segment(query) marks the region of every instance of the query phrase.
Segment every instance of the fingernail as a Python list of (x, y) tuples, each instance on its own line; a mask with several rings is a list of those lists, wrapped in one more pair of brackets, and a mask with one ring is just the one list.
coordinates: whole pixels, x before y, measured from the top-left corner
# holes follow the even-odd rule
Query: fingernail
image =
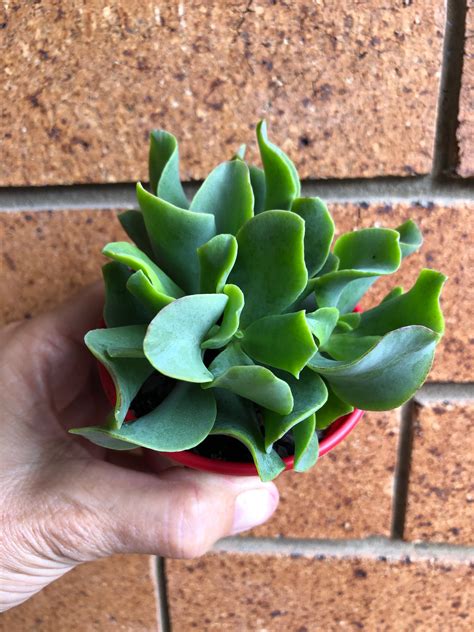
[(275, 510), (278, 503), (278, 495), (266, 489), (257, 489), (243, 492), (236, 498), (232, 531), (232, 535), (244, 531), (261, 524), (267, 520)]

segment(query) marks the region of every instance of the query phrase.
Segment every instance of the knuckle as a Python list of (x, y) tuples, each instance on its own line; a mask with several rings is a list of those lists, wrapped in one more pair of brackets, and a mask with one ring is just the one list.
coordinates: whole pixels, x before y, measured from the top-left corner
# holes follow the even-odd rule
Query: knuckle
[(209, 540), (209, 535), (206, 526), (206, 517), (208, 509), (208, 501), (205, 491), (199, 486), (190, 482), (185, 487), (174, 505), (172, 512), (172, 519), (169, 526), (169, 536), (168, 549), (171, 557), (190, 559), (199, 557), (207, 552), (212, 544)]

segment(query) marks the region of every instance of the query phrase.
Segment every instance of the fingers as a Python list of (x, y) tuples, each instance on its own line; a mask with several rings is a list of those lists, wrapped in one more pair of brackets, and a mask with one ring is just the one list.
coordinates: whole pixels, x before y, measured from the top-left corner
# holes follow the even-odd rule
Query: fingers
[(190, 558), (202, 555), (220, 538), (241, 532), (262, 523), (272, 515), (278, 504), (278, 491), (272, 483), (263, 483), (256, 477), (236, 477), (222, 476), (180, 468), (170, 468), (157, 475), (127, 470), (108, 463), (99, 463), (86, 470), (77, 482), (82, 494), (80, 506), (88, 508), (88, 514), (94, 516), (92, 524), (87, 526), (88, 546), (93, 545), (92, 557), (117, 553), (145, 553), (171, 557)]

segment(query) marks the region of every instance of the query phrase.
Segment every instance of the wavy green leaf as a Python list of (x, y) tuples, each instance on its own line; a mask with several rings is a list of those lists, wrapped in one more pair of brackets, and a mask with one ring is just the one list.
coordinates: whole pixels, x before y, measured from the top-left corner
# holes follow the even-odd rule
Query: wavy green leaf
[(319, 345), (324, 345), (331, 335), (338, 321), (339, 315), (337, 308), (331, 307), (327, 308), (321, 308), (313, 312), (306, 315), (306, 319), (309, 327), (312, 333), (317, 339)]
[(341, 417), (350, 413), (354, 410), (353, 406), (343, 401), (335, 394), (330, 385), (326, 383), (328, 391), (328, 397), (326, 402), (318, 411), (316, 417), (316, 428), (319, 430), (323, 430), (330, 426), (333, 422)]
[(123, 228), (129, 237), (131, 238), (138, 248), (150, 257), (153, 258), (153, 251), (149, 237), (146, 228), (143, 216), (141, 211), (133, 210), (128, 210), (119, 214), (118, 218)]
[(275, 479), (285, 468), (285, 464), (274, 450), (268, 454), (265, 450), (263, 437), (260, 431), (254, 408), (250, 403), (228, 391), (216, 388), (215, 393), (217, 404), (217, 417), (210, 435), (225, 435), (238, 440), (246, 446), (252, 455), (258, 473), (262, 481), (269, 481)]
[(371, 349), (364, 355), (352, 361), (339, 361), (327, 359), (317, 352), (307, 366), (325, 377), (337, 396), (345, 402), (364, 410), (387, 410), (398, 407), (412, 396), (425, 380), (432, 363), (436, 345), (440, 338), (439, 334), (423, 326), (413, 325), (388, 332), (376, 346)]
[(315, 431), (316, 427), (316, 417), (314, 413), (310, 416), (293, 427), (293, 434), (295, 445), (294, 464), (293, 469), (297, 472), (305, 472), (316, 464), (319, 453), (319, 444), (318, 437)]
[(325, 402), (327, 398), (327, 389), (323, 380), (316, 374), (306, 369), (301, 374), (298, 380), (289, 376), (284, 378), (291, 389), (294, 400), (294, 405), (292, 411), (286, 415), (276, 413), (270, 410), (264, 410), (265, 442), (267, 452), (276, 441), (282, 437), (297, 424), (316, 412)]
[(161, 310), (149, 325), (144, 342), (144, 352), (149, 361), (159, 372), (170, 377), (188, 382), (203, 383), (212, 381), (213, 376), (204, 364), (202, 358), (201, 345), (211, 327), (221, 316), (229, 298), (223, 294), (203, 294), (187, 296), (176, 300)]
[(382, 303), (397, 297), (403, 294), (404, 293), (403, 289), (404, 288), (400, 286), (396, 286), (385, 295), (381, 302)]
[(338, 360), (350, 361), (365, 354), (380, 341), (381, 336), (357, 336), (351, 333), (342, 333), (340, 334), (333, 334), (328, 341), (324, 345), (320, 347), (320, 351), (330, 355), (333, 359)]
[(195, 195), (191, 204), (190, 210), (214, 215), (217, 233), (227, 233), (235, 235), (238, 231), (253, 215), (254, 199), (248, 167), (242, 160), (233, 160), (221, 164), (212, 171)]
[(233, 235), (227, 234), (219, 234), (197, 249), (200, 267), (200, 289), (201, 293), (206, 293), (221, 292), (232, 269), (236, 261), (238, 248), (236, 239)]
[(297, 171), (293, 163), (283, 151), (275, 145), (268, 141), (266, 125), (265, 121), (260, 121), (256, 129), (257, 137), (260, 153), (265, 175), (265, 203), (264, 208), (267, 210), (289, 210), (294, 199), (300, 195), (300, 183)]
[(244, 297), (242, 291), (235, 285), (229, 284), (224, 286), (223, 291), (229, 299), (225, 307), (221, 325), (216, 327), (216, 331), (200, 345), (202, 349), (215, 349), (220, 348), (228, 344), (237, 332), (239, 327), (240, 317), (244, 304)]
[(242, 347), (247, 354), (255, 360), (262, 363), (288, 372), (297, 377), (305, 366), (308, 360), (313, 356), (317, 349), (310, 329), (308, 325), (304, 310), (295, 313), (267, 316), (251, 323), (243, 333), (243, 337), (241, 341)]
[(265, 195), (266, 191), (265, 178), (265, 174), (263, 170), (250, 164), (249, 169), (250, 180), (254, 196), (254, 213), (255, 215), (265, 210)]
[(108, 327), (118, 327), (128, 325), (147, 324), (155, 314), (138, 301), (135, 297), (131, 295), (126, 286), (131, 274), (126, 266), (117, 262), (110, 262), (103, 266), (102, 271), (105, 287), (105, 301), (103, 314), (105, 322)]
[(153, 194), (178, 207), (185, 209), (189, 208), (189, 204), (181, 184), (179, 174), (179, 153), (177, 140), (173, 135), (163, 130), (153, 130), (150, 135), (149, 168), (149, 173), (150, 187)]
[(137, 186), (137, 198), (142, 212), (158, 265), (171, 276), (188, 293), (198, 292), (199, 286), (199, 264), (197, 252), (197, 248), (210, 240), (216, 233), (214, 215), (199, 213), (181, 209), (147, 192), (139, 182)]
[(312, 277), (323, 267), (327, 259), (334, 234), (335, 226), (327, 208), (323, 201), (317, 197), (310, 198), (298, 198), (293, 201), (291, 208), (292, 212), (298, 214), (305, 222), (305, 233), (304, 242), (305, 260), (309, 278)]
[(151, 316), (147, 322), (150, 322), (157, 313), (164, 307), (176, 299), (157, 290), (152, 284), (149, 279), (142, 270), (139, 270), (131, 275), (127, 282), (127, 288), (128, 292), (141, 302), (142, 305), (147, 308)]
[[(131, 325), (129, 326), (92, 330), (87, 333), (84, 339), (86, 345), (92, 353), (105, 367), (113, 380), (116, 391), (116, 401), (113, 420), (113, 425), (119, 429), (124, 420), (132, 401), (145, 381), (153, 372), (153, 368), (144, 357), (137, 357), (137, 351), (142, 351), (146, 325)], [(116, 357), (112, 356), (118, 352), (121, 354)]]
[(262, 213), (254, 217), (245, 224), (237, 235), (239, 251), (235, 265), (229, 278), (231, 283), (238, 285), (245, 294), (245, 306), (240, 319), (244, 327), (260, 317), (280, 313), (290, 306), (298, 297), (306, 286), (307, 274), (304, 258), (304, 221), (297, 215), (291, 212), (275, 210)]
[(122, 425), (118, 430), (104, 427), (87, 427), (70, 430), (72, 433), (81, 435), (102, 446), (114, 449), (129, 449), (138, 446), (162, 452), (172, 452), (190, 449), (202, 442), (209, 434), (212, 429), (216, 416), (216, 402), (212, 392), (202, 390), (198, 385), (179, 382), (165, 400), (153, 411), (133, 422)]
[(246, 144), (241, 144), (235, 153), (232, 159), (233, 160), (242, 160), (242, 162), (245, 158), (246, 150)]
[(400, 236), (400, 246), (402, 254), (402, 258), (408, 256), (420, 248), (423, 242), (422, 233), (414, 221), (410, 219), (399, 226), (396, 229)]

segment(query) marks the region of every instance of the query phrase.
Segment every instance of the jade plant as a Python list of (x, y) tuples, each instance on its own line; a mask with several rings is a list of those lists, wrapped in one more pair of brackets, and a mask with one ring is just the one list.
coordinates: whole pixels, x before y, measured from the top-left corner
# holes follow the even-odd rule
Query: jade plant
[(333, 242), (335, 226), (327, 207), (318, 197), (302, 197), (296, 167), (283, 151), (269, 141), (264, 121), (257, 126), (257, 139), (263, 169), (246, 163), (243, 145), (232, 159), (215, 167), (189, 202), (180, 181), (177, 138), (165, 131), (152, 131), (149, 158), (149, 190), (137, 184), (138, 210), (129, 210), (118, 217), (133, 244), (125, 241), (109, 243), (102, 251), (111, 261), (103, 267), (105, 286), (104, 326), (87, 333), (85, 343), (112, 378), (116, 391), (115, 407), (102, 426), (78, 428), (73, 431), (106, 448), (125, 450), (139, 446), (160, 452), (197, 451), (212, 437), (243, 443), (263, 480), (273, 480), (285, 467), (278, 450), (279, 442), (291, 436), (295, 471), (305, 471), (315, 463), (318, 455), (318, 435), (340, 417), (357, 408), (377, 411), (395, 408), (408, 400), (426, 379), (445, 325), (438, 301), (446, 276), (424, 268), (409, 291), (396, 286), (377, 306), (362, 313), (353, 311), (366, 291), (381, 277), (397, 272), (403, 259), (421, 246), (423, 236), (411, 219), (395, 229), (369, 228), (342, 234)]

